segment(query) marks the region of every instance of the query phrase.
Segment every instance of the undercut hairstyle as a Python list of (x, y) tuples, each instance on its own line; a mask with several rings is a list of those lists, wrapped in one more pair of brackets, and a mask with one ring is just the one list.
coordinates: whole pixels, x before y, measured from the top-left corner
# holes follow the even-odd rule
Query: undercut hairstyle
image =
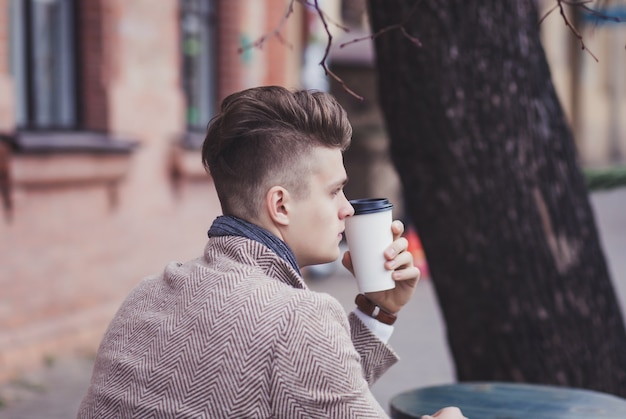
[(274, 186), (282, 186), (297, 199), (305, 198), (309, 192), (309, 175), (314, 170), (308, 158), (314, 147), (336, 148), (345, 151), (351, 142), (352, 130), (345, 110), (329, 93), (306, 90), (293, 91), (277, 86), (265, 86), (244, 90), (226, 97), (221, 104), (220, 111), (209, 124), (202, 150), (202, 159), (205, 169), (211, 174), (224, 214), (237, 216), (249, 220), (256, 219), (267, 192)]

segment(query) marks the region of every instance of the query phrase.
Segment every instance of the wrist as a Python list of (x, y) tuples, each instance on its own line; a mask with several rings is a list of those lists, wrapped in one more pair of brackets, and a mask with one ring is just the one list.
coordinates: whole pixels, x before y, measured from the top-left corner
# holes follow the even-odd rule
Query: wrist
[(381, 322), (389, 325), (393, 325), (397, 318), (396, 314), (390, 312), (384, 309), (373, 302), (369, 299), (363, 294), (358, 294), (355, 299), (355, 302), (359, 310), (371, 317)]

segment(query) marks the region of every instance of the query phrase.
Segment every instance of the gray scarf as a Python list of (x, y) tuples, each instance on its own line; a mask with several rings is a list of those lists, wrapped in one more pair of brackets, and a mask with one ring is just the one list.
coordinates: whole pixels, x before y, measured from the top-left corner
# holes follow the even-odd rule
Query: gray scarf
[(208, 232), (208, 237), (235, 236), (244, 237), (258, 242), (266, 246), (291, 265), (297, 273), (301, 275), (295, 256), (292, 251), (286, 243), (268, 231), (252, 223), (246, 221), (237, 217), (228, 215), (229, 216), (218, 216), (214, 221)]

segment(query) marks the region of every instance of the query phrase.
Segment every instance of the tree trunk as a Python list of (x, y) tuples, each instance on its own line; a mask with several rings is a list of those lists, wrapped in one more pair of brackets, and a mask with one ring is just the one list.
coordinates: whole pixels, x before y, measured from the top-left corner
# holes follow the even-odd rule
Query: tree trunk
[(380, 98), (391, 142), (391, 155), (403, 183), (407, 211), (420, 234), (446, 324), (449, 342), (459, 381), (494, 380), (566, 385), (587, 388), (626, 396), (626, 330), (603, 255), (587, 191), (578, 163), (574, 142), (552, 84), (550, 73), (539, 37), (538, 14), (533, 0), (369, 0), (369, 13), (373, 32), (406, 20), (405, 29), (424, 44), (419, 49), (399, 30), (393, 30), (375, 38)]

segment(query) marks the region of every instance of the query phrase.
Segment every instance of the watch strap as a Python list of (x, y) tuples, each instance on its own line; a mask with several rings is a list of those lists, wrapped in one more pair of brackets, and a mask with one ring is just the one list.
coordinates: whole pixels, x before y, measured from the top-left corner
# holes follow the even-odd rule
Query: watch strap
[(358, 294), (355, 299), (355, 302), (359, 310), (371, 317), (385, 324), (389, 325), (393, 325), (397, 318), (395, 314), (389, 312), (383, 309), (370, 300), (363, 294)]

